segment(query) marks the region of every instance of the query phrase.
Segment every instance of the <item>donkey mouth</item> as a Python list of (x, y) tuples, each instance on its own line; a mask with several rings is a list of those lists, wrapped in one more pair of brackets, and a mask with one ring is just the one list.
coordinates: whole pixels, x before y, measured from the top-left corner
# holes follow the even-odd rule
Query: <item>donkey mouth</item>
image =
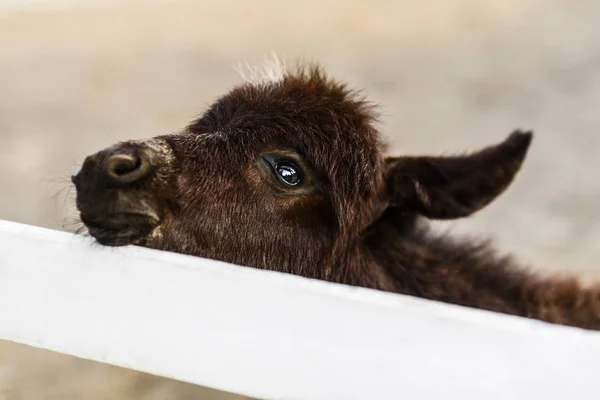
[(91, 217), (82, 213), (80, 216), (81, 220), (87, 228), (90, 235), (101, 244), (107, 246), (123, 246), (133, 244), (140, 244), (152, 231), (159, 223), (159, 219), (157, 215), (153, 213), (144, 214), (136, 213), (122, 213)]

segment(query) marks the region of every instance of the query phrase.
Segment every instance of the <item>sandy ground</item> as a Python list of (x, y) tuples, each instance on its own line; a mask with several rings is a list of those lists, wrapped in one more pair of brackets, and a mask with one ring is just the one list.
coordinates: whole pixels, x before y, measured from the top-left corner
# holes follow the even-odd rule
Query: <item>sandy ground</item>
[[(291, 61), (301, 58), (320, 61), (334, 75), (362, 89), (382, 105), (382, 126), (395, 153), (451, 152), (472, 149), (503, 139), (514, 127), (531, 128), (537, 133), (529, 158), (516, 182), (498, 201), (469, 220), (456, 222), (442, 228), (493, 236), (501, 249), (514, 252), (525, 262), (539, 268), (575, 272), (588, 279), (600, 276), (600, 219), (598, 214), (600, 147), (600, 3), (593, 0), (502, 0), (359, 1), (331, 0), (307, 0), (302, 2), (221, 0), (188, 0), (62, 7), (60, 1), (31, 11), (0, 11), (0, 218), (66, 230), (74, 214), (69, 200), (68, 177), (84, 156), (121, 139), (149, 137), (177, 130), (202, 111), (208, 103), (240, 80), (234, 68), (240, 61), (258, 62), (273, 49)], [(0, 341), (0, 398), (11, 399), (236, 399), (240, 397)]]

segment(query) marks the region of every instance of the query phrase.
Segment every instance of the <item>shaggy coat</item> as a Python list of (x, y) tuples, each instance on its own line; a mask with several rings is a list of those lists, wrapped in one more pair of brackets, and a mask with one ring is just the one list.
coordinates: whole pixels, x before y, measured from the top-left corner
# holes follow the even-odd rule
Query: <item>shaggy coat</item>
[(507, 257), (498, 257), (487, 244), (433, 234), (427, 227), (427, 220), (465, 218), (489, 204), (507, 188), (520, 168), (531, 141), (532, 133), (515, 131), (502, 142), (470, 154), (447, 157), (423, 156), (386, 156), (372, 104), (345, 85), (327, 77), (318, 66), (308, 66), (289, 72), (273, 69), (262, 79), (244, 83), (217, 100), (202, 116), (180, 132), (142, 141), (124, 141), (86, 158), (80, 171), (73, 177), (81, 219), (98, 243), (113, 246), (133, 244), (324, 280), (411, 295), (429, 299), (591, 329), (600, 329), (600, 287), (584, 288), (573, 278), (564, 279), (531, 274)]

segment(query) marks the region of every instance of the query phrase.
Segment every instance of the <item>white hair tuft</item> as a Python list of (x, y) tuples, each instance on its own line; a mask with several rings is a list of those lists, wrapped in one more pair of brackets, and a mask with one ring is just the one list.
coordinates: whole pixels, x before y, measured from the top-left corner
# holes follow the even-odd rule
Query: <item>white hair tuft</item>
[(253, 84), (260, 84), (281, 82), (284, 78), (287, 72), (285, 62), (280, 59), (275, 52), (272, 52), (270, 57), (266, 55), (261, 65), (253, 66), (247, 63), (239, 63), (236, 69), (244, 81)]

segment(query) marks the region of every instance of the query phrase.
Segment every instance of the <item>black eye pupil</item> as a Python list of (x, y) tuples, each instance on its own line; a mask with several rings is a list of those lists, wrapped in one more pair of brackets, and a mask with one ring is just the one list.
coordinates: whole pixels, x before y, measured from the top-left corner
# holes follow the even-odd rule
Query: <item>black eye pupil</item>
[(290, 185), (296, 185), (300, 182), (301, 178), (299, 173), (294, 166), (289, 163), (281, 162), (276, 165), (275, 169), (281, 178), (284, 182)]

